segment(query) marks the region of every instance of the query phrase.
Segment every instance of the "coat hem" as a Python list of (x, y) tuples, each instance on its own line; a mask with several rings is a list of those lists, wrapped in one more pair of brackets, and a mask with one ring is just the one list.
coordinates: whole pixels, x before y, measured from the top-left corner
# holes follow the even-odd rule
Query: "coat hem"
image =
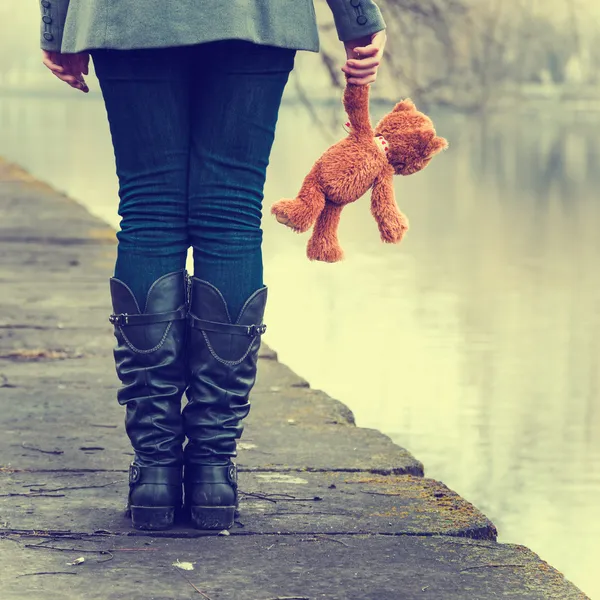
[(94, 50), (130, 50), (167, 48), (193, 46), (205, 43), (209, 43), (219, 41), (223, 41), (227, 39), (251, 42), (256, 44), (316, 53), (320, 52), (320, 43), (308, 44), (284, 43), (266, 39), (257, 40), (247, 36), (233, 36), (226, 38), (219, 37), (211, 38), (205, 38), (194, 41), (184, 41), (173, 43), (158, 44), (153, 42), (146, 44), (136, 44), (135, 46), (103, 43), (96, 44), (92, 43), (80, 45), (76, 43), (69, 48), (69, 44), (62, 44), (61, 53), (73, 53), (90, 52)]

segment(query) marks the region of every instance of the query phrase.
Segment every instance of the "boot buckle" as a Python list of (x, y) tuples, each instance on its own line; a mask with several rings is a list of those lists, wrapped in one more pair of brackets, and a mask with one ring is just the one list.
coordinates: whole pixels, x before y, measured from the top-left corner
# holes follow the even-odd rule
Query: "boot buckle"
[(129, 315), (126, 313), (122, 313), (124, 314), (113, 314), (109, 316), (109, 322), (114, 325), (120, 326), (121, 325), (127, 325), (128, 323), (128, 319)]
[(140, 479), (141, 473), (140, 468), (136, 465), (132, 464), (130, 465), (129, 476), (129, 484), (131, 485), (137, 483)]
[(231, 463), (228, 467), (227, 472), (227, 476), (229, 481), (232, 486), (232, 487), (237, 488), (238, 482), (237, 472), (237, 468), (235, 464)]
[(252, 325), (247, 327), (247, 335), (251, 337), (263, 335), (266, 331), (266, 327), (265, 323), (260, 325)]

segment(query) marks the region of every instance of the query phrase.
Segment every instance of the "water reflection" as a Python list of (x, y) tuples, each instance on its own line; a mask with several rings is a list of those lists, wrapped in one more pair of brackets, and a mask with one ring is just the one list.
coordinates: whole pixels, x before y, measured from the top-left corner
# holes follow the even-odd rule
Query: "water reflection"
[[(448, 114), (437, 115), (438, 132), (451, 140), (451, 150), (433, 161), (425, 172), (395, 181), (399, 203), (413, 226), (402, 246), (382, 246), (366, 200), (347, 207), (343, 214), (339, 237), (348, 259), (335, 266), (309, 262), (303, 253), (308, 236), (299, 236), (276, 224), (269, 214), (265, 218), (266, 275), (271, 294), (268, 342), (279, 351), (281, 359), (321, 388), (350, 405), (360, 425), (382, 429), (425, 463), (428, 475), (442, 480), (482, 509), (497, 523), (503, 541), (526, 544), (593, 596), (600, 592), (594, 571), (600, 557), (600, 526), (596, 508), (600, 485), (599, 382), (600, 290), (597, 266), (600, 257), (598, 196), (600, 143), (597, 133), (600, 117), (547, 109), (516, 115), (493, 116), (484, 121)], [(0, 151), (83, 202), (95, 213), (116, 225), (116, 182), (104, 110), (98, 99), (0, 99)], [(266, 190), (266, 204), (295, 193), (313, 161), (329, 144), (298, 106), (287, 104), (282, 112)]]

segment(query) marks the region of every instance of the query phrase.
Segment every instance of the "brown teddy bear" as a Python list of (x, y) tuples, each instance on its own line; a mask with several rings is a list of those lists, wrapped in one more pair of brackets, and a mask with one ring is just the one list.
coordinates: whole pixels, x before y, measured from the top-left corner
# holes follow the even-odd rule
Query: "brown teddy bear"
[(395, 200), (393, 182), (393, 174), (408, 175), (418, 172), (427, 166), (433, 156), (449, 146), (445, 139), (437, 136), (432, 122), (427, 116), (418, 111), (412, 101), (407, 99), (397, 104), (391, 112), (382, 118), (373, 131), (369, 114), (369, 85), (355, 85), (347, 83), (342, 101), (349, 118), (350, 131), (347, 137), (329, 148), (317, 161), (304, 181), (297, 198), (280, 200), (273, 205), (271, 211), (279, 221), (297, 232), (304, 232), (314, 225), (314, 230), (307, 247), (308, 259), (335, 263), (344, 257), (338, 241), (337, 232), (341, 211), (346, 204), (356, 201), (372, 187), (371, 212), (378, 225), (382, 242), (399, 243), (408, 229), (408, 220), (399, 210)]

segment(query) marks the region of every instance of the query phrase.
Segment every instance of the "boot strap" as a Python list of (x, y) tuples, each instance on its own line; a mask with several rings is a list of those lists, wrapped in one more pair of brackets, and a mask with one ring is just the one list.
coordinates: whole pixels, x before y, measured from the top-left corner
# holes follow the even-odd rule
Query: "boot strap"
[(237, 335), (242, 335), (251, 337), (263, 335), (266, 330), (266, 325), (262, 324), (258, 325), (253, 324), (248, 326), (235, 324), (221, 323), (200, 319), (190, 313), (188, 317), (191, 327), (204, 331)]
[(237, 466), (233, 463), (226, 465), (187, 465), (184, 467), (185, 471), (185, 480), (186, 484), (214, 484), (225, 483), (237, 488)]
[(167, 467), (163, 466), (155, 467), (142, 467), (131, 463), (129, 470), (129, 481), (130, 485), (147, 484), (157, 484), (179, 486), (182, 481), (181, 467)]
[(125, 313), (119, 314), (114, 314), (110, 315), (109, 320), (113, 325), (123, 326), (124, 325), (141, 325), (165, 322), (169, 322), (177, 320), (182, 320), (186, 318), (187, 312), (186, 306), (185, 305), (176, 310), (161, 313), (147, 314), (129, 314)]

